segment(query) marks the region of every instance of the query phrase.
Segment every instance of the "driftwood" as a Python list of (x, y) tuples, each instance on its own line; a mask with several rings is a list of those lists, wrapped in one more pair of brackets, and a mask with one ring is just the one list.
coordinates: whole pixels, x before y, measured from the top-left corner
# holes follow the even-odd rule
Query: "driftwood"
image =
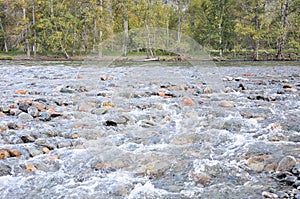
[(159, 61), (160, 60), (159, 57), (154, 57), (156, 58), (150, 58), (144, 59), (145, 62), (154, 61)]

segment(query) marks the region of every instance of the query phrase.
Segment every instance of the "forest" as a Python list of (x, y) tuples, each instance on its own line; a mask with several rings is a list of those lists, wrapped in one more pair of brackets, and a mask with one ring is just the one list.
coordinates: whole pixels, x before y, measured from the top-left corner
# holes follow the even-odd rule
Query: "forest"
[(163, 28), (167, 30), (175, 30), (178, 34), (178, 43), (183, 35), (187, 35), (220, 58), (228, 55), (237, 56), (241, 53), (248, 53), (252, 60), (269, 59), (283, 60), (299, 58), (300, 50), (300, 0), (0, 0), (0, 53), (20, 52), (29, 58), (34, 58), (42, 54), (60, 54), (68, 58), (78, 55), (84, 55), (97, 52), (101, 43), (116, 34), (121, 32), (128, 33), (131, 29), (142, 28)]

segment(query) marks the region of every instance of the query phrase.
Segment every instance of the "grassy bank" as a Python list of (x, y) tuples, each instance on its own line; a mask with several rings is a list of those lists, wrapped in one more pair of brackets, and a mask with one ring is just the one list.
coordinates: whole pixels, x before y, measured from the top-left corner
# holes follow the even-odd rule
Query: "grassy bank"
[[(72, 61), (83, 60), (90, 56), (88, 53), (78, 52), (75, 56), (71, 56), (70, 59), (66, 59), (63, 53), (39, 53), (35, 58), (32, 54), (29, 58), (24, 52), (16, 51), (12, 51), (8, 52), (0, 52), (0, 60), (68, 60)], [(253, 61), (253, 51), (251, 50), (231, 51), (227, 51), (223, 52), (221, 58), (219, 51), (215, 50), (211, 50), (207, 52), (214, 61), (233, 61), (237, 60), (242, 61)], [(259, 50), (259, 60), (264, 61), (276, 61), (276, 56), (277, 50)], [(173, 53), (160, 51), (156, 51), (155, 56), (160, 58), (161, 61), (179, 61), (176, 59), (179, 55)], [(285, 60), (287, 61), (291, 60), (296, 61), (300, 60), (300, 51), (288, 50), (285, 53)], [(140, 51), (142, 52), (129, 52), (127, 56), (129, 60), (130, 59), (135, 59), (138, 57), (139, 60), (146, 58), (147, 56), (146, 52)], [(181, 58), (185, 59), (189, 55), (185, 55)], [(116, 53), (114, 56), (118, 57), (120, 53)], [(95, 57), (98, 55), (94, 55)]]

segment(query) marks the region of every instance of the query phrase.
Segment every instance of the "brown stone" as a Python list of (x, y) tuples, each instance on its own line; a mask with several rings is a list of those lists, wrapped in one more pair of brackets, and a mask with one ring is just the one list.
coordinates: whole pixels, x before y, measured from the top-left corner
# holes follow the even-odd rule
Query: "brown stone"
[(100, 80), (103, 81), (112, 80), (114, 78), (104, 75), (100, 77)]
[(195, 102), (190, 98), (186, 96), (186, 97), (183, 98), (182, 102), (182, 106), (194, 106), (195, 104)]
[(284, 84), (283, 87), (284, 88), (293, 88), (293, 86), (288, 84)]
[(26, 94), (28, 92), (25, 90), (17, 90), (16, 93), (19, 94)]
[(201, 172), (199, 173), (193, 173), (191, 176), (192, 179), (196, 182), (202, 184), (207, 184), (211, 182), (211, 175), (210, 177), (207, 173)]
[(72, 139), (76, 139), (80, 136), (78, 134), (74, 134), (70, 137), (72, 137)]
[(205, 88), (204, 91), (204, 93), (211, 94), (212, 93), (212, 89), (208, 88)]
[(102, 107), (107, 108), (112, 108), (116, 106), (111, 102), (103, 102), (102, 105)]
[(30, 99), (26, 99), (22, 102), (25, 104), (32, 105), (33, 101)]
[(50, 113), (51, 117), (56, 117), (63, 116), (63, 114), (61, 113), (56, 112), (54, 109), (50, 108), (46, 111), (49, 113)]
[(11, 157), (10, 156), (7, 150), (0, 150), (0, 159), (3, 159)]
[(0, 113), (0, 117), (5, 117), (7, 115), (5, 113), (1, 112)]
[(268, 170), (272, 169), (268, 167), (267, 169), (265, 168), (268, 161), (270, 162), (273, 158), (271, 155), (267, 155), (263, 154), (265, 155), (251, 156), (249, 157), (248, 162), (248, 167), (252, 170), (258, 172), (262, 172)]
[(49, 153), (50, 151), (50, 149), (46, 147), (45, 147), (42, 149), (43, 153)]
[(8, 130), (8, 126), (6, 125), (0, 125), (0, 132)]
[(21, 153), (19, 151), (12, 149), (8, 149), (7, 151), (11, 157), (20, 157)]
[(221, 101), (219, 104), (219, 106), (226, 108), (233, 108), (234, 106), (234, 104), (230, 102), (226, 101)]
[(33, 164), (29, 163), (25, 165), (26, 170), (30, 171), (31, 172), (38, 170), (37, 169)]
[(81, 104), (80, 106), (79, 104), (78, 110), (82, 112), (89, 112), (90, 111), (92, 107), (90, 105), (86, 104)]
[(32, 106), (35, 107), (40, 111), (44, 111), (46, 109), (46, 105), (42, 103), (38, 102), (34, 102), (33, 101)]

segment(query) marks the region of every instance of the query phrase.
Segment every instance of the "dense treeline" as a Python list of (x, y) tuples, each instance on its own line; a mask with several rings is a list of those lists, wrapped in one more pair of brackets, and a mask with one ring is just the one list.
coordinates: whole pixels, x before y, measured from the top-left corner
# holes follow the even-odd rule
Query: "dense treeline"
[(179, 43), (182, 34), (190, 36), (206, 48), (217, 51), (221, 57), (225, 51), (238, 52), (242, 50), (251, 50), (254, 61), (259, 59), (259, 54), (262, 50), (266, 53), (276, 52), (276, 58), (280, 60), (287, 58), (287, 52), (300, 52), (300, 0), (10, 0), (0, 0), (0, 50), (5, 52), (12, 51), (24, 51), (29, 56), (34, 56), (38, 53), (48, 52), (53, 53), (61, 52), (67, 57), (82, 53), (96, 52), (103, 41), (120, 32), (128, 33), (130, 29), (160, 27), (169, 30), (177, 30)]

